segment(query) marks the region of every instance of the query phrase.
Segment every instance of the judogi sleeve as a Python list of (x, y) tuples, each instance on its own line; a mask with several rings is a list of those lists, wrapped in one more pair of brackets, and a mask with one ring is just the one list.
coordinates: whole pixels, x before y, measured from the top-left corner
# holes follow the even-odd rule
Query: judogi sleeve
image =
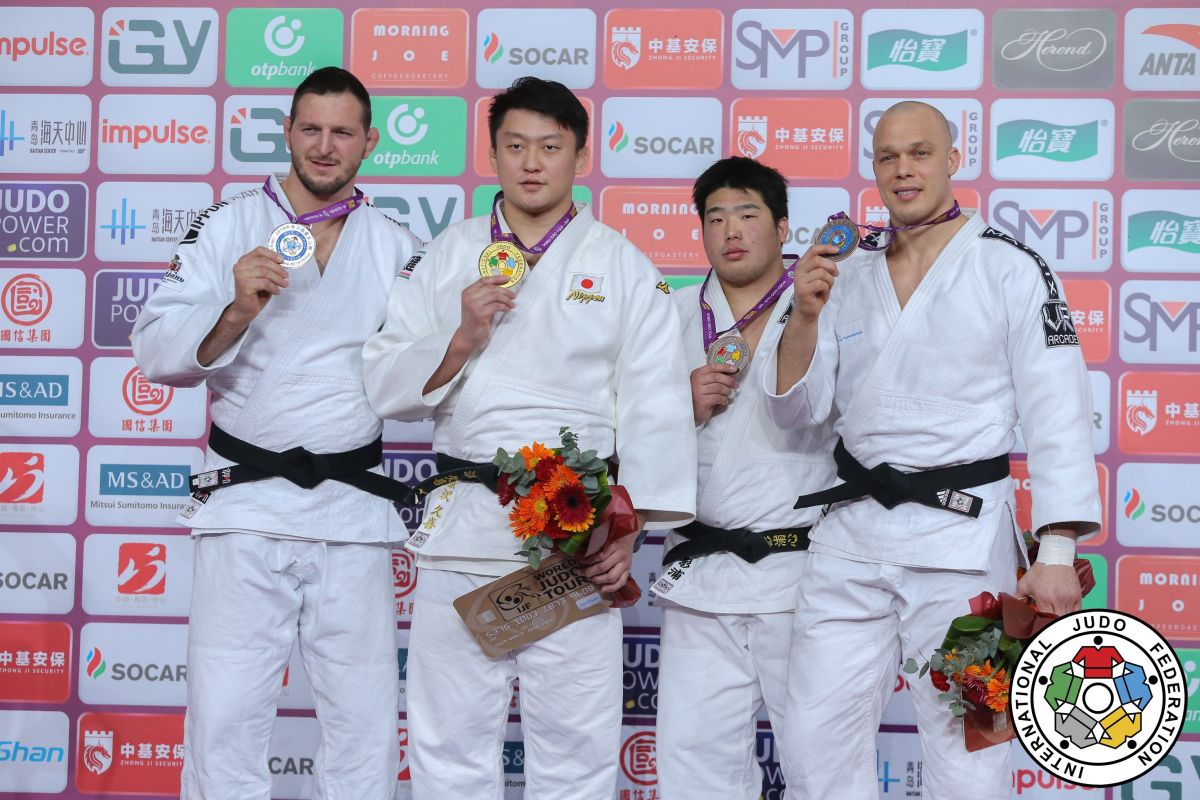
[(647, 515), (647, 529), (676, 527), (691, 520), (695, 515), (697, 483), (697, 447), (690, 392), (690, 382), (679, 317), (670, 297), (655, 286), (662, 278), (645, 257), (637, 252), (621, 252), (620, 258), (640, 261), (622, 273), (632, 276), (623, 287), (627, 295), (622, 323), (624, 330), (614, 372), (616, 409), (615, 449), (619, 460), (619, 483), (627, 488), (634, 506)]
[(231, 363), (235, 358), (245, 338), (245, 332), (210, 364), (204, 367), (196, 360), (199, 346), (214, 327), (224, 310), (234, 299), (233, 265), (243, 253), (238, 254), (234, 226), (235, 206), (212, 207), (195, 222), (178, 246), (160, 285), (144, 305), (130, 337), (134, 358), (146, 378), (154, 382), (183, 387), (198, 386), (211, 373)]
[[(1094, 536), (1100, 528), (1101, 514), (1091, 433), (1093, 413), (1089, 376), (1078, 343), (1062, 344), (1062, 336), (1052, 331), (1044, 316), (1049, 310), (1047, 286), (1034, 265), (1026, 263), (1022, 254), (1011, 257), (1020, 260), (1003, 290), (1007, 307), (1009, 353), (1019, 424), (1027, 446), (1032, 498), (1032, 528), (1035, 533), (1046, 526), (1067, 522), (1086, 522), (1078, 537), (1080, 541)], [(1066, 300), (1057, 276), (1053, 276), (1060, 297)]]
[[(422, 389), (441, 363), (460, 320), (461, 310), (457, 302), (462, 288), (445, 285), (452, 270), (441, 268), (445, 238), (438, 238), (415, 256), (416, 261), (401, 272), (412, 274), (410, 279), (397, 278), (390, 293), (386, 321), (381, 331), (369, 338), (363, 347), (364, 381), (369, 402), (380, 417), (415, 422), (431, 417), (435, 409), (460, 379), (464, 370), (460, 370), (446, 384), (427, 394)], [(442, 309), (441, 298), (452, 292), (455, 302)]]
[(839, 356), (835, 327), (837, 308), (832, 296), (822, 310), (818, 320), (818, 337), (812, 360), (805, 375), (782, 394), (777, 392), (778, 370), (778, 345), (764, 354), (766, 360), (763, 371), (763, 388), (769, 415), (780, 430), (818, 425), (827, 421), (833, 411)]

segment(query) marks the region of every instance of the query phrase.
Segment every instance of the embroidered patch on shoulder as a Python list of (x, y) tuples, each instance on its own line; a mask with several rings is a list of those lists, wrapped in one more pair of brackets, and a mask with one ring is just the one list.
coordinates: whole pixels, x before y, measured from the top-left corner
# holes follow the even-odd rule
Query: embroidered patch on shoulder
[(660, 281), (656, 284), (656, 288), (664, 294), (668, 296), (671, 292), (670, 288), (666, 281)]
[(407, 280), (411, 278), (417, 265), (425, 253), (423, 248), (407, 261), (398, 274), (399, 278)]
[(186, 281), (181, 271), (182, 263), (181, 255), (175, 254), (169, 263), (163, 275), (162, 279), (165, 283), (181, 285)]
[(1043, 304), (1041, 314), (1046, 347), (1073, 346), (1079, 346), (1079, 341), (1068, 304), (1062, 300), (1050, 300)]

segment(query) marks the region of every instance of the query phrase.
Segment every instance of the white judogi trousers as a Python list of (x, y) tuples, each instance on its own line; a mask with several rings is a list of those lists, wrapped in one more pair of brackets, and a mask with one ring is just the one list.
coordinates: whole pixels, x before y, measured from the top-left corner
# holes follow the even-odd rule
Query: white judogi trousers
[[(969, 613), (968, 600), (981, 592), (1015, 592), (1018, 553), (1010, 527), (1005, 526), (996, 534), (987, 574), (854, 561), (811, 550), (800, 590), (792, 637), (783, 757), (785, 774), (795, 785), (789, 787), (788, 800), (878, 800), (875, 734), (901, 658), (928, 659), (943, 640), (951, 619)], [(937, 697), (939, 693), (927, 676), (910, 680), (923, 754), (923, 800), (963, 800), (966, 785), (972, 800), (1009, 800), (1011, 789), (1010, 743), (968, 753), (963, 744), (962, 724)]]
[(659, 673), (657, 729), (657, 766), (660, 794), (664, 800), (759, 800), (763, 778), (756, 756), (757, 715), (765, 704), (778, 741), (783, 720), (793, 613), (723, 614), (703, 612), (668, 602), (663, 609), (661, 661)]
[(314, 800), (392, 800), (399, 770), (398, 677), (393, 581), (389, 547), (375, 544), (340, 544), (227, 532), (196, 537), (188, 649), (188, 706), (185, 723), (181, 800), (268, 800), (271, 796), (268, 753), (284, 671), (298, 636), (303, 663), (311, 684), (322, 739), (314, 762)]
[(454, 599), (495, 578), (435, 569), (422, 569), (417, 582), (409, 644), (406, 692), (410, 742), (408, 750), (414, 800), (502, 800), (505, 792), (501, 760), (514, 682), (520, 677), (520, 708), (525, 750), (525, 800), (612, 800), (616, 789), (621, 731), (622, 671), (622, 625), (620, 612), (614, 609), (577, 622), (497, 659), (486, 656), (452, 606)]

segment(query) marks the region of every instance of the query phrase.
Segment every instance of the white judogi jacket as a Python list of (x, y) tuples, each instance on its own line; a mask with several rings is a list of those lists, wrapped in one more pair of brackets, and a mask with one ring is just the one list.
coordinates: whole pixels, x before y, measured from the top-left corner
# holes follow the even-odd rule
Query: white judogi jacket
[[(768, 318), (751, 363), (739, 380), (739, 387), (732, 403), (698, 428), (697, 520), (719, 528), (761, 531), (809, 526), (818, 518), (820, 508), (792, 509), (797, 496), (831, 486), (837, 476), (831, 455), (835, 441), (832, 423), (780, 429), (770, 417), (761, 384), (766, 359), (756, 356), (776, 350), (794, 295), (790, 285), (766, 314)], [(652, 587), (657, 595), (696, 610), (714, 613), (768, 613), (794, 610), (802, 552), (772, 554), (753, 564), (732, 553), (722, 552), (695, 558), (686, 567), (679, 562), (664, 566), (663, 575)], [(676, 307), (683, 323), (685, 348), (690, 371), (706, 364), (699, 299), (700, 283), (675, 292)], [(713, 310), (717, 331), (726, 331), (736, 322), (716, 275), (711, 276), (706, 298)], [(667, 539), (664, 552), (686, 539), (673, 533)]]
[[(832, 408), (838, 415), (836, 429), (851, 454), (868, 469), (884, 461), (906, 472), (977, 462), (1011, 451), (1018, 421), (1027, 443), (1033, 502), (1033, 529), (1068, 520), (1090, 523), (1087, 535), (1095, 534), (1101, 519), (1091, 435), (1092, 405), (1087, 371), (1078, 346), (1058, 344), (1059, 331), (1074, 334), (1053, 315), (1045, 321), (1051, 279), (1062, 297), (1061, 285), (1034, 252), (988, 227), (970, 211), (968, 221), (947, 244), (901, 311), (883, 252), (861, 251), (842, 263), (829, 302), (820, 315), (818, 346), (808, 373), (783, 396), (775, 395), (777, 350), (768, 355), (764, 378), (771, 412), (782, 427), (812, 424), (827, 418)], [(1012, 524), (1015, 503), (1011, 478), (967, 490), (985, 501), (978, 519), (907, 501), (889, 511), (869, 496), (835, 504), (812, 532), (810, 549), (856, 559), (912, 566), (984, 571), (996, 532)]]
[[(580, 205), (579, 212), (516, 287), (516, 307), (498, 318), (489, 341), (447, 384), (426, 395), (422, 389), (441, 362), (461, 318), (461, 290), (479, 279), (478, 258), (491, 239), (488, 216), (466, 220), (447, 229), (428, 246), (409, 283), (399, 282), (390, 297), (387, 324), (364, 348), (366, 386), (372, 405), (381, 416), (411, 421), (434, 416), (434, 450), (474, 462), (490, 462), (499, 447), (511, 452), (536, 440), (550, 447), (560, 446), (559, 427), (566, 425), (578, 435), (581, 449), (620, 459), (619, 482), (627, 488), (635, 507), (647, 513), (647, 528), (673, 527), (691, 520), (695, 509), (695, 437), (687, 372), (677, 318), (658, 270), (629, 241), (595, 220), (588, 206)], [(448, 493), (442, 489), (429, 495), (425, 520), (406, 546), (421, 555), (420, 565), (502, 576), (525, 561), (495, 494), (482, 485), (460, 482)]]
[[(239, 193), (202, 213), (182, 240), (161, 285), (142, 310), (131, 337), (135, 359), (148, 380), (179, 386), (207, 385), (212, 394), (211, 412), (214, 423), (234, 436), (276, 453), (300, 445), (315, 453), (343, 452), (365, 445), (381, 434), (382, 422), (369, 405), (362, 385), (362, 343), (384, 323), (388, 293), (401, 269), (419, 247), (418, 239), (369, 204), (349, 214), (322, 277), (314, 259), (289, 274), (289, 286), (269, 301), (244, 334), (206, 368), (196, 361), (197, 348), (234, 297), (233, 265), (244, 254), (265, 243), (275, 227), (289, 221), (284, 213), (260, 188)], [(330, 541), (365, 542), (397, 541), (406, 531), (390, 502), (331, 479), (308, 491), (280, 477), (215, 490), (205, 504), (193, 501), (191, 518), (177, 520), (198, 533), (233, 530)], [(232, 463), (208, 451), (203, 470), (217, 469)], [(276, 177), (270, 179), (280, 202), (289, 203)]]

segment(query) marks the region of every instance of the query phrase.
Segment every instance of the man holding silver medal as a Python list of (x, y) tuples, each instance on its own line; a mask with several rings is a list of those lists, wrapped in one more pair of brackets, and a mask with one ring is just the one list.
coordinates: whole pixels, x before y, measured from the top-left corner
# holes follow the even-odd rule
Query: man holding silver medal
[[(695, 438), (679, 324), (665, 282), (648, 259), (619, 234), (595, 220), (588, 205), (572, 203), (573, 180), (587, 165), (588, 116), (580, 101), (560, 83), (524, 77), (494, 98), (489, 115), (492, 160), (501, 186), (490, 215), (457, 223), (430, 243), (407, 284), (393, 290), (386, 327), (364, 349), (366, 383), (372, 403), (381, 416), (412, 420), (434, 417), (434, 443), (440, 471), (489, 462), (500, 447), (511, 451), (534, 440), (554, 447), (562, 425), (577, 434), (580, 448), (619, 462), (620, 480), (647, 527), (669, 528), (690, 521), (695, 507)], [(424, 521), (406, 544), (420, 566), (410, 638), (406, 689), (413, 799), (496, 798), (503, 794), (502, 750), (513, 683), (520, 678), (527, 800), (611, 799), (616, 787), (621, 720), (621, 614), (615, 609), (574, 622), (503, 657), (487, 657), (452, 605), (455, 599), (526, 564), (495, 491), (465, 478), (430, 495)], [(586, 575), (604, 592), (617, 591), (629, 578), (635, 537), (624, 536), (584, 559)]]
[[(1033, 250), (988, 226), (972, 211), (960, 210), (950, 187), (960, 159), (944, 116), (926, 103), (903, 101), (880, 118), (873, 137), (873, 170), (890, 220), (859, 246), (857, 226), (842, 213), (831, 220), (796, 267), (795, 310), (764, 373), (772, 413), (780, 426), (808, 426), (836, 418), (838, 486), (799, 497), (796, 508), (827, 508), (814, 528), (795, 618), (782, 758), (797, 798), (877, 798), (875, 735), (900, 657), (924, 661), (941, 644), (950, 620), (966, 612), (968, 599), (984, 591), (1030, 596), (1042, 609), (1059, 615), (1080, 608), (1081, 586), (1072, 564), (1076, 542), (1099, 529), (1100, 510), (1091, 440), (1090, 383), (1061, 286), (1045, 262)], [(911, 683), (924, 760), (923, 795), (933, 800), (1009, 798), (1011, 779), (1008, 745), (967, 752), (961, 722), (951, 714), (930, 679)], [(1033, 498), (1033, 529), (1042, 541), (1037, 560), (1018, 583), (1017, 566), (1025, 560), (1007, 461), (1019, 422), (1027, 446)]]
[(787, 184), (778, 171), (748, 158), (732, 157), (716, 162), (697, 179), (693, 192), (711, 270), (702, 284), (675, 291), (691, 373), (693, 412), (698, 434), (697, 521), (673, 531), (666, 543), (662, 576), (652, 587), (663, 609), (657, 724), (657, 769), (663, 800), (758, 800), (763, 777), (755, 756), (758, 712), (765, 706), (780, 742), (787, 735), (782, 729), (792, 619), (811, 525), (818, 511), (792, 509), (797, 494), (822, 488), (834, 480), (832, 425), (779, 429), (769, 415), (762, 385), (765, 362), (752, 354), (773, 351), (792, 311), (792, 257), (780, 253), (788, 230)]
[(188, 650), (188, 697), (180, 797), (195, 800), (270, 798), (267, 753), (286, 667), (297, 640), (322, 731), (314, 778), (318, 795), (329, 800), (393, 797), (399, 766), (395, 626), (390, 547), (405, 531), (392, 503), (405, 489), (382, 475), (382, 422), (366, 401), (361, 370), (361, 345), (384, 323), (387, 293), (420, 244), (411, 234), (368, 204), (351, 182), (378, 140), (366, 89), (347, 71), (331, 66), (314, 71), (297, 87), (283, 131), (292, 157), (291, 170), (203, 211), (180, 243), (159, 288), (145, 305), (131, 337), (135, 358), (148, 380), (179, 386), (207, 385), (212, 394), (212, 429), (203, 473), (192, 477), (193, 498), (179, 519), (196, 536)]

